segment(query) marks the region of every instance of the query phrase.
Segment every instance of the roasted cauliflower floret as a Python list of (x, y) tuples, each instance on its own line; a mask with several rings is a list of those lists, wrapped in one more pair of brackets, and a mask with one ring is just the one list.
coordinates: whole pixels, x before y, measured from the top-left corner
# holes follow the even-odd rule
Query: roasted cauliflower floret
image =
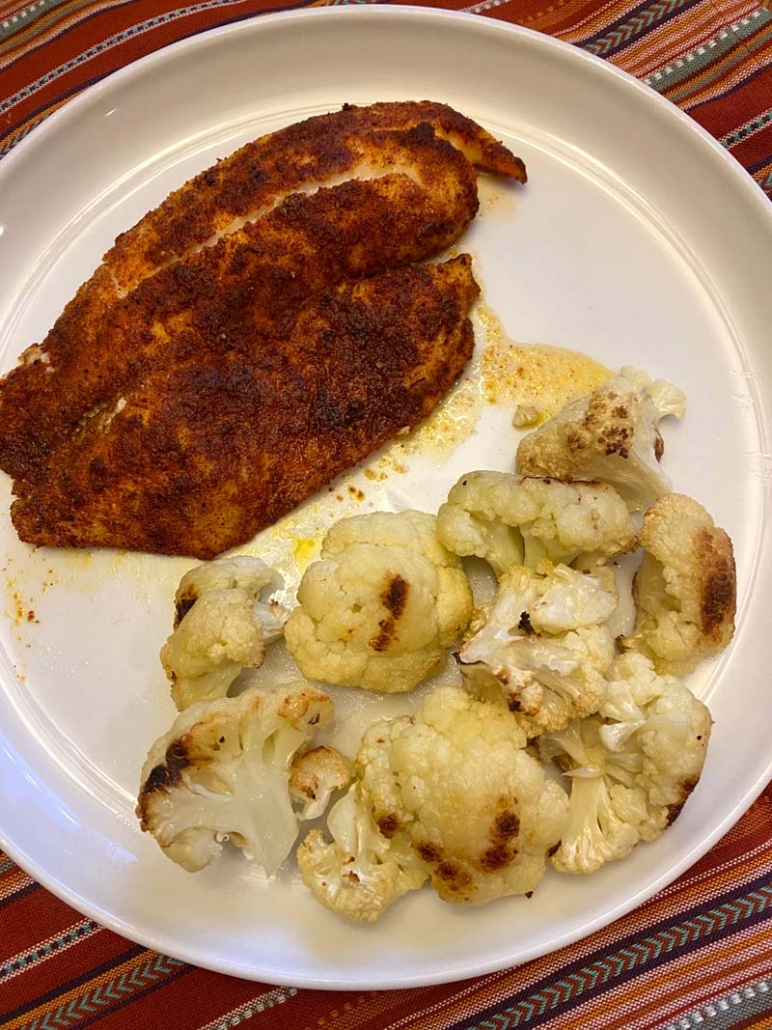
[(736, 607), (736, 574), (732, 543), (725, 531), (715, 526), (714, 521), (701, 504), (685, 495), (670, 494), (659, 499), (645, 514), (640, 540), (645, 553), (634, 580), (633, 590), (637, 613), (634, 632), (620, 642), (624, 648), (638, 651), (651, 659), (658, 671), (683, 676), (694, 670), (702, 659), (721, 652), (733, 638)]
[(567, 808), (567, 796), (525, 749), (526, 738), (504, 706), (484, 704), (456, 686), (431, 691), (416, 716), (376, 722), (365, 734), (356, 760), (357, 778), (344, 799), (333, 806), (328, 821), (334, 842), (327, 842), (319, 831), (312, 831), (298, 851), (304, 881), (325, 905), (353, 919), (372, 919), (403, 894), (420, 886), (428, 878), (442, 900), (466, 904), (479, 904), (510, 895), (531, 893), (544, 874), (547, 853), (558, 842)]
[[(527, 894), (534, 890), (544, 873), (547, 852), (559, 841), (566, 810), (566, 795), (559, 785), (547, 778), (539, 762), (525, 751), (526, 737), (504, 706), (483, 703), (457, 686), (433, 690), (416, 716), (390, 743), (387, 775), (399, 788), (400, 802), (391, 813), (379, 811), (378, 824), (408, 831), (414, 850), (430, 871), (432, 885), (442, 900), (473, 905), (516, 894)], [(388, 783), (383, 794), (388, 797)]]
[(334, 708), (328, 694), (300, 680), (263, 694), (253, 688), (236, 697), (197, 702), (178, 715), (170, 730), (153, 744), (142, 770), (137, 812), (142, 829), (153, 835), (166, 855), (189, 871), (201, 870), (220, 854), (224, 839), (229, 839), (269, 875), (275, 873), (289, 853), (298, 834), (299, 818), (292, 805), (289, 787), (293, 758), (308, 747), (317, 728), (331, 723)]
[(572, 781), (568, 815), (561, 837), (561, 845), (552, 856), (553, 865), (561, 872), (591, 873), (607, 862), (625, 857), (641, 841), (653, 841), (674, 821), (701, 776), (713, 722), (707, 708), (676, 677), (659, 675), (645, 656), (631, 652), (617, 658), (610, 671), (606, 697), (598, 714), (575, 722), (563, 732), (541, 736), (538, 746), (543, 759), (555, 759)]
[(436, 517), (415, 510), (398, 513), (377, 513), (340, 520), (326, 535), (319, 560), (306, 569), (298, 589), (298, 607), (292, 612), (284, 630), (287, 647), (304, 675), (314, 680), (390, 693), (407, 691), (442, 668), (446, 652), (463, 633), (472, 613), (472, 594), (458, 558), (441, 545), (436, 535)]
[(651, 381), (645, 373), (624, 367), (618, 375), (588, 395), (573, 402), (521, 440), (517, 451), (516, 468), (520, 474), (570, 480), (596, 480), (613, 485), (632, 510), (644, 509), (672, 488), (670, 482), (659, 465), (665, 447), (658, 426), (661, 419), (669, 414), (681, 419), (685, 411), (685, 398), (681, 391), (662, 380)]
[(438, 511), (438, 535), (444, 545), (458, 555), (485, 558), (499, 577), (514, 564), (536, 567), (542, 559), (587, 567), (602, 563), (615, 555), (636, 549), (636, 535), (630, 514), (623, 500), (611, 486), (597, 483), (566, 483), (556, 479), (529, 478), (494, 471), (475, 471), (461, 476)]
[(346, 787), (351, 779), (351, 771), (348, 763), (337, 750), (327, 745), (323, 745), (299, 755), (292, 763), (289, 785), (291, 799), (300, 806), (299, 816), (303, 820), (312, 820), (318, 818), (326, 811), (333, 793)]
[(184, 575), (176, 592), (174, 630), (161, 650), (161, 662), (172, 685), (172, 697), (178, 709), (183, 710), (194, 702), (225, 696), (234, 680), (245, 667), (257, 667), (263, 663), (267, 645), (281, 635), (286, 613), (280, 605), (267, 599), (268, 595), (282, 586), (282, 579), (259, 558), (248, 556), (238, 556), (200, 564)]
[(521, 566), (514, 566), (500, 579), (494, 604), (483, 608), (459, 654), (460, 668), (467, 688), (482, 700), (504, 702), (530, 738), (546, 731), (566, 728), (573, 720), (596, 712), (605, 697), (605, 675), (614, 657), (614, 637), (606, 624), (618, 603), (613, 571), (604, 567), (587, 574), (561, 564), (543, 574)]
[(428, 878), (428, 870), (412, 850), (408, 836), (403, 833), (389, 839), (381, 833), (373, 818), (369, 803), (362, 798), (362, 784), (356, 781), (345, 796), (334, 804), (328, 815), (327, 822), (332, 841), (317, 829), (311, 830), (297, 849), (297, 858), (303, 881), (321, 903), (333, 911), (351, 920), (368, 922), (377, 919), (386, 908), (410, 891), (420, 888)]

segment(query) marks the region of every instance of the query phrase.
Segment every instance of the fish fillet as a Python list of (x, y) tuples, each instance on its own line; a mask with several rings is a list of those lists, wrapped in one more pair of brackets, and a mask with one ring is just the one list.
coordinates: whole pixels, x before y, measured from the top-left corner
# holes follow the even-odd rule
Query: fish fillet
[(443, 263), (411, 266), (365, 279), (344, 282), (310, 297), (285, 333), (277, 330), (268, 347), (264, 338), (256, 351), (251, 332), (222, 344), (194, 328), (167, 341), (168, 363), (155, 365), (145, 378), (136, 380), (113, 408), (90, 419), (58, 447), (46, 475), (33, 484), (21, 483), (11, 516), (21, 538), (33, 544), (84, 547), (111, 546), (206, 559), (247, 540), (404, 429), (413, 427), (433, 410), (454, 382), (473, 352), (473, 330), (467, 314), (479, 291), (467, 255)]
[[(116, 241), (91, 279), (81, 287), (42, 343), (27, 349), (18, 365), (0, 383), (0, 468), (19, 479), (34, 479), (45, 467), (49, 450), (84, 418), (111, 400), (163, 339), (151, 339), (136, 328), (149, 306), (169, 291), (187, 307), (198, 283), (206, 299), (216, 279), (218, 296), (241, 299), (256, 289), (265, 313), (280, 305), (285, 318), (310, 291), (352, 276), (368, 275), (427, 257), (458, 240), (477, 211), (476, 166), (524, 182), (524, 164), (474, 122), (443, 105), (424, 101), (355, 107), (306, 120), (250, 143), (185, 184)], [(283, 228), (290, 231), (283, 249), (275, 234)], [(314, 205), (315, 191), (326, 188), (332, 192)], [(136, 304), (137, 314), (128, 316), (126, 300)], [(171, 332), (185, 331), (185, 314)], [(345, 213), (348, 226), (336, 226)], [(305, 249), (294, 251), (299, 239)]]

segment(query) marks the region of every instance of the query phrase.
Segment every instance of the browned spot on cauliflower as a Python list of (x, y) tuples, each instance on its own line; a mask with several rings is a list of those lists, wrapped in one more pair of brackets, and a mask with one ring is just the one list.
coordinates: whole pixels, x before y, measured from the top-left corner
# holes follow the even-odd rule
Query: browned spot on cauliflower
[(682, 676), (694, 670), (700, 661), (723, 650), (733, 638), (736, 607), (736, 574), (732, 543), (726, 532), (717, 526), (705, 508), (695, 500), (679, 493), (660, 498), (646, 513), (640, 536), (644, 556), (635, 578), (634, 587), (637, 615), (634, 632), (620, 641), (624, 648), (641, 652), (652, 661), (659, 672)]

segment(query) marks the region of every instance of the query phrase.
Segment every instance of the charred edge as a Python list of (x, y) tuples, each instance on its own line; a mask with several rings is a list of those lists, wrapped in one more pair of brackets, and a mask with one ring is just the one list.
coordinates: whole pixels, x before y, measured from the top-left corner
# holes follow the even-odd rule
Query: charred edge
[(377, 823), (380, 832), (386, 839), (391, 839), (400, 828), (400, 821), (395, 813), (389, 813), (378, 818)]
[(492, 873), (500, 871), (510, 865), (517, 855), (517, 851), (503, 843), (488, 848), (480, 857), (480, 865), (483, 871), (487, 873)]
[(394, 637), (395, 623), (393, 617), (379, 621), (380, 632), (373, 637), (369, 643), (370, 648), (378, 653), (387, 650)]
[(664, 441), (661, 433), (655, 429), (654, 452), (657, 463), (661, 462), (664, 452)]
[(148, 815), (147, 808), (152, 795), (156, 793), (169, 790), (181, 782), (183, 771), (192, 764), (184, 738), (173, 742), (166, 751), (164, 762), (155, 766), (149, 774), (141, 790), (137, 812), (141, 820), (142, 828), (145, 828)]
[(194, 591), (185, 594), (177, 599), (175, 603), (175, 613), (174, 628), (177, 628), (184, 618), (195, 604), (198, 599), (198, 595)]
[(704, 557), (704, 565), (711, 567), (703, 586), (700, 607), (700, 629), (707, 638), (720, 638), (725, 624), (734, 617), (736, 601), (736, 580), (733, 560), (730, 553), (717, 552), (715, 532), (704, 528), (700, 533), (697, 543), (698, 553)]
[(530, 635), (535, 632), (532, 625), (530, 615), (528, 611), (523, 611), (520, 616), (520, 619), (516, 628), (526, 635)]
[(441, 864), (442, 859), (442, 851), (434, 845), (428, 842), (419, 842), (414, 843), (414, 849), (421, 859), (428, 864), (433, 865)]
[(667, 814), (666, 821), (666, 826), (670, 827), (677, 818), (688, 800), (696, 785), (696, 782), (685, 782), (681, 784), (682, 792), (682, 796), (680, 800), (668, 806), (666, 810)]
[(447, 890), (455, 892), (459, 892), (463, 891), (472, 884), (472, 877), (470, 873), (454, 862), (446, 860), (440, 863), (435, 870), (436, 877), (443, 882)]
[(384, 606), (391, 614), (396, 619), (400, 618), (405, 610), (409, 589), (409, 584), (403, 577), (397, 574), (393, 576), (382, 593), (380, 599)]
[(605, 455), (610, 456), (615, 454), (624, 459), (630, 458), (629, 457), (633, 434), (629, 428), (624, 426), (616, 427), (611, 426), (606, 429), (604, 433), (598, 437), (598, 442)]
[(504, 842), (510, 840), (518, 835), (520, 828), (520, 821), (516, 813), (510, 810), (506, 810), (498, 814), (495, 818), (491, 832), (491, 839), (495, 842), (499, 841)]

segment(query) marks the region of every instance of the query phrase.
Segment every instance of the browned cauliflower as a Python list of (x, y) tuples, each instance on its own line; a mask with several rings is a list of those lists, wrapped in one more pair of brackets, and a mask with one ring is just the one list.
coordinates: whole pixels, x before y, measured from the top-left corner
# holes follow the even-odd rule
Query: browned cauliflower
[(567, 480), (594, 480), (612, 484), (633, 510), (644, 509), (660, 496), (670, 491), (672, 485), (659, 466), (664, 447), (658, 424), (666, 414), (681, 418), (685, 411), (685, 398), (681, 391), (662, 380), (653, 381), (644, 373), (631, 368), (623, 368), (619, 374), (586, 396), (574, 401), (521, 440), (517, 451), (516, 468), (521, 475), (551, 477)]
[(543, 559), (588, 567), (601, 563), (616, 555), (636, 549), (636, 535), (630, 514), (623, 500), (611, 486), (598, 483), (568, 483), (555, 479), (530, 478), (494, 471), (472, 471), (462, 476), (450, 491), (447, 500), (438, 511), (438, 534), (442, 543), (457, 555), (483, 557), (499, 577), (514, 564), (536, 567)]
[(606, 698), (598, 714), (573, 723), (562, 732), (540, 736), (538, 743), (542, 758), (555, 759), (571, 781), (568, 815), (562, 831), (560, 845), (551, 856), (552, 864), (561, 872), (590, 874), (607, 862), (624, 858), (640, 841), (654, 841), (675, 820), (701, 776), (713, 724), (708, 709), (676, 677), (658, 675), (646, 657), (631, 652), (617, 658), (610, 672)]
[[(291, 850), (298, 833), (300, 818), (309, 812), (295, 812), (289, 791), (293, 761), (308, 748), (316, 730), (332, 722), (333, 708), (330, 696), (311, 685), (301, 681), (274, 688), (268, 695), (251, 688), (240, 695), (195, 703), (178, 715), (169, 732), (160, 737), (151, 748), (142, 771), (137, 811), (142, 829), (153, 835), (166, 855), (188, 871), (199, 871), (220, 855), (223, 841), (230, 839), (256, 865), (270, 875), (276, 872)], [(339, 785), (335, 775), (327, 777), (317, 759), (314, 800), (319, 804)], [(308, 782), (310, 767), (295, 772), (296, 787)], [(307, 810), (308, 792), (296, 788), (295, 795)]]
[(442, 669), (447, 650), (459, 639), (472, 613), (472, 594), (458, 557), (446, 549), (436, 537), (436, 517), (416, 510), (397, 513), (380, 512), (343, 519), (329, 530), (322, 545), (321, 560), (308, 566), (297, 592), (298, 606), (290, 615), (285, 628), (286, 645), (305, 677), (323, 682), (391, 693), (407, 691)]
[(731, 540), (724, 530), (715, 526), (714, 521), (701, 504), (689, 497), (673, 493), (660, 498), (645, 514), (640, 539), (645, 554), (635, 577), (633, 590), (637, 613), (634, 632), (621, 641), (624, 648), (638, 651), (651, 659), (659, 672), (682, 676), (694, 670), (702, 659), (721, 652), (733, 638), (736, 607), (736, 572)]
[(568, 802), (563, 788), (547, 777), (540, 763), (525, 750), (526, 736), (504, 706), (481, 703), (459, 687), (442, 687), (430, 692), (415, 716), (377, 722), (366, 732), (356, 759), (357, 778), (346, 796), (332, 807), (328, 821), (333, 840), (329, 842), (319, 830), (312, 830), (297, 852), (304, 881), (322, 903), (341, 914), (360, 920), (377, 918), (385, 907), (408, 891), (419, 888), (427, 877), (442, 900), (465, 904), (479, 904), (510, 895), (531, 893), (543, 876), (548, 852), (559, 842)]
[(195, 702), (224, 696), (243, 668), (260, 666), (264, 659), (267, 645), (281, 636), (286, 611), (268, 596), (282, 585), (281, 577), (259, 558), (246, 555), (219, 559), (196, 566), (183, 576), (176, 592), (174, 630), (161, 650), (161, 662), (172, 685), (172, 697), (178, 709), (182, 710)]
[(607, 624), (618, 603), (614, 573), (605, 567), (587, 574), (564, 565), (552, 567), (545, 562), (542, 573), (516, 564), (500, 579), (493, 605), (483, 606), (459, 654), (461, 672), (468, 689), (482, 699), (506, 704), (530, 738), (546, 731), (563, 729), (573, 720), (597, 711), (605, 695), (605, 675), (615, 655), (614, 637)]
[(305, 820), (313, 820), (324, 814), (333, 793), (347, 786), (351, 778), (349, 763), (344, 759), (336, 749), (326, 745), (321, 745), (299, 755), (293, 760), (289, 782), (289, 790), (291, 798), (300, 808), (300, 819)]

